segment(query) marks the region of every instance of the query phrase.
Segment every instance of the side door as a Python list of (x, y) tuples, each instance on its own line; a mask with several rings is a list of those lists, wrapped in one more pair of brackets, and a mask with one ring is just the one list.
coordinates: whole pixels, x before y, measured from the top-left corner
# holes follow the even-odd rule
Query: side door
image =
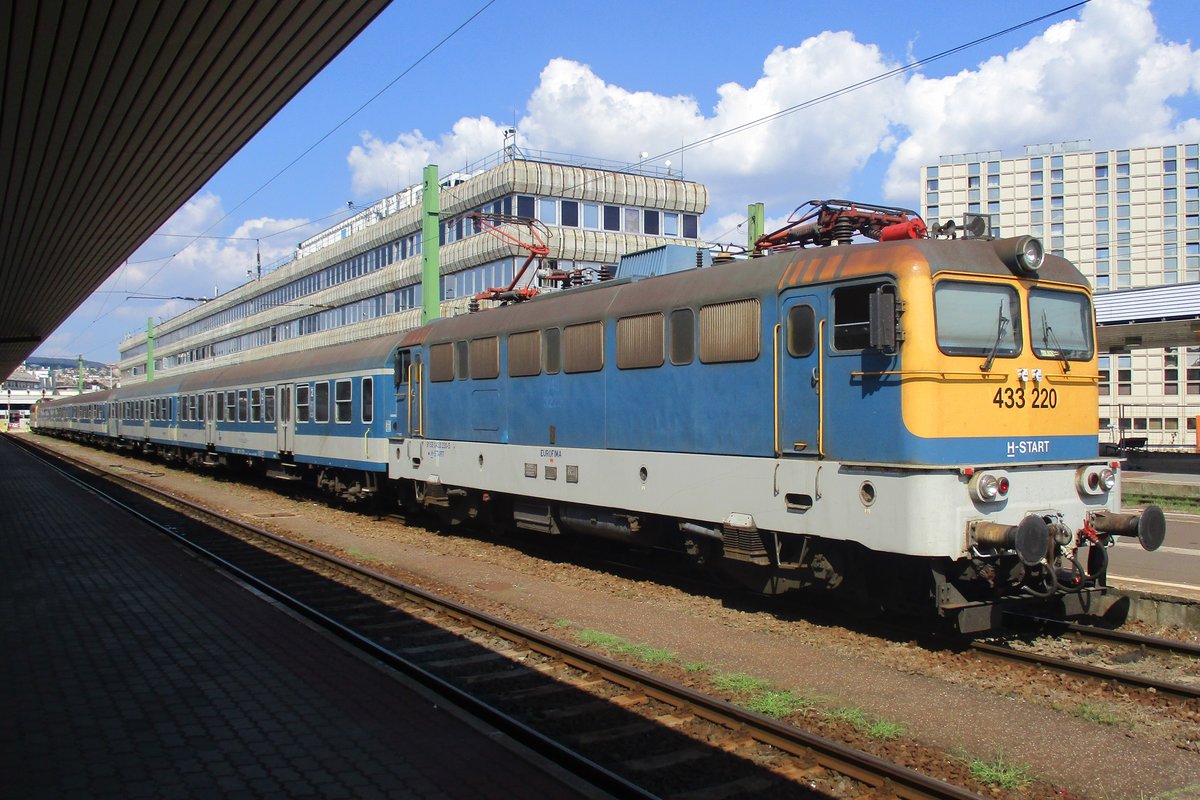
[(826, 335), (827, 301), (823, 296), (804, 291), (787, 292), (780, 298), (779, 321), (775, 331), (776, 373), (776, 453), (782, 457), (823, 457), (824, 388), (822, 384), (824, 363), (822, 354)]
[(216, 393), (210, 391), (205, 394), (204, 399), (204, 425), (205, 435), (204, 440), (206, 445), (210, 446), (214, 446), (216, 442), (217, 422), (216, 406), (218, 401)]
[(277, 384), (276, 389), (277, 404), (276, 415), (277, 450), (282, 453), (294, 453), (295, 425), (293, 411), (292, 384)]

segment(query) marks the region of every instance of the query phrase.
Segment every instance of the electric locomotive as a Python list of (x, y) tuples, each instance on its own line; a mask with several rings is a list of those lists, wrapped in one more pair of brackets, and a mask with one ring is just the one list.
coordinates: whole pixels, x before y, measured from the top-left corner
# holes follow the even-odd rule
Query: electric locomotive
[(994, 240), (968, 224), (962, 237), (952, 223), (930, 234), (915, 212), (841, 201), (811, 202), (782, 229), (761, 238), (754, 258), (654, 276), (627, 276), (433, 322), (404, 336), (394, 359), (397, 409), (387, 471), (410, 500), (455, 521), (485, 517), (550, 535), (581, 534), (680, 550), (761, 592), (823, 590), (858, 608), (932, 609), (968, 632), (995, 627), (1004, 608), (1035, 603), (1067, 614), (1104, 610), (1105, 552), (1117, 536), (1135, 536), (1151, 551), (1162, 543), (1166, 525), (1160, 509), (1120, 514), (1119, 463), (1097, 458), (1097, 361), (1088, 280), (1064, 258), (1047, 255), (1033, 236)]

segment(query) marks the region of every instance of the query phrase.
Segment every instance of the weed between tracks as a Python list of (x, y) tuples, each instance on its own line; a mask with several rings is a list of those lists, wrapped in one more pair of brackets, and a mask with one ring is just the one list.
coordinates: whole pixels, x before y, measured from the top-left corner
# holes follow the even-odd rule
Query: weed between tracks
[(968, 763), (971, 775), (985, 785), (994, 786), (1005, 789), (1022, 789), (1033, 783), (1029, 767), (1013, 763), (998, 755), (991, 761), (964, 757), (964, 761)]
[[(828, 704), (827, 700), (790, 691), (773, 689), (766, 680), (742, 673), (713, 673), (707, 680), (714, 690), (733, 696), (735, 703), (751, 711), (778, 719), (782, 719), (797, 713), (807, 716)], [(709, 667), (700, 661), (680, 665), (676, 656), (668, 650), (629, 642), (618, 636), (594, 630), (583, 630), (576, 635), (581, 644), (600, 648), (611, 654), (629, 655), (647, 664), (673, 664), (692, 674), (709, 671)], [(825, 719), (847, 723), (875, 740), (893, 740), (901, 737), (907, 729), (902, 723), (873, 717), (860, 709), (848, 707), (835, 707), (821, 712)]]

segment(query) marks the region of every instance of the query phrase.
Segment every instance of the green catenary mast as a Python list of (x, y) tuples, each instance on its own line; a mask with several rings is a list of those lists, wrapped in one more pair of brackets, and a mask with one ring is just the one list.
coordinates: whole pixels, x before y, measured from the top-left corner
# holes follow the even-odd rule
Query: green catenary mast
[(763, 236), (765, 232), (765, 208), (763, 203), (755, 203), (748, 206), (748, 250), (753, 252), (757, 240)]
[(422, 244), (422, 323), (438, 318), (440, 314), (441, 291), (440, 279), (439, 238), (440, 220), (438, 174), (438, 165), (426, 165), (423, 174), (423, 195), (422, 199), (423, 213)]

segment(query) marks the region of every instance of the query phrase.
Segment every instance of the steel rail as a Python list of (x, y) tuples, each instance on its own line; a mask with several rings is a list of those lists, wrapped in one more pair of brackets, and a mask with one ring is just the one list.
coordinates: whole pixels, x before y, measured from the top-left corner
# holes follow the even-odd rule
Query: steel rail
[[(168, 505), (177, 505), (247, 532), (383, 588), (406, 599), (570, 665), (722, 726), (735, 729), (755, 740), (795, 756), (811, 756), (821, 766), (876, 788), (884, 787), (905, 800), (977, 800), (978, 794), (740, 707), (587, 650), (426, 591), (383, 574), (278, 535), (123, 476), (112, 475), (56, 451), (48, 451), (55, 458), (62, 459), (104, 479), (131, 485), (139, 492), (155, 495)], [(388, 664), (448, 697), (538, 752), (560, 763), (577, 761), (582, 757), (360, 634), (344, 626), (207, 551), (118, 501), (112, 501), (241, 577), (247, 582)], [(582, 775), (619, 796), (650, 797), (642, 789), (596, 763), (586, 761), (578, 765)]]
[(1014, 617), (1044, 624), (1081, 638), (1107, 642), (1113, 642), (1181, 655), (1200, 657), (1200, 644), (1116, 630), (1023, 614), (1013, 614)]
[(1058, 671), (1071, 673), (1105, 681), (1112, 681), (1137, 688), (1152, 689), (1157, 692), (1192, 700), (1200, 698), (1200, 688), (1165, 681), (1060, 658), (1021, 651), (998, 645), (976, 641), (969, 644), (971, 649), (996, 658), (1027, 663), (1045, 667)]

